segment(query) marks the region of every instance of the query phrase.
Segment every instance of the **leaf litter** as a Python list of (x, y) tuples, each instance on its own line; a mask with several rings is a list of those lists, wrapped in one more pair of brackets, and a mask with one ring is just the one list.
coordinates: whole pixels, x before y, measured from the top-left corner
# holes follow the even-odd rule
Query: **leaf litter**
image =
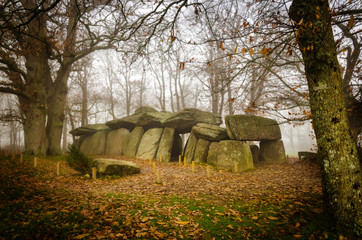
[[(254, 170), (236, 174), (231, 172), (212, 169), (210, 178), (207, 176), (206, 165), (197, 165), (195, 172), (191, 172), (191, 167), (172, 163), (156, 162), (156, 166), (161, 172), (162, 184), (157, 184), (152, 164), (144, 160), (115, 157), (134, 162), (142, 168), (140, 174), (117, 178), (101, 178), (94, 180), (79, 175), (67, 166), (63, 159), (39, 159), (39, 168), (33, 169), (30, 160), (21, 166), (13, 161), (1, 160), (0, 194), (7, 197), (0, 200), (0, 230), (4, 233), (5, 239), (22, 239), (26, 238), (47, 239), (211, 239), (258, 239), (262, 238), (275, 239), (283, 238), (288, 239), (323, 239), (331, 230), (328, 226), (323, 229), (312, 218), (321, 217), (321, 173), (316, 163), (306, 162), (297, 162), (293, 164), (272, 165), (256, 164)], [(57, 176), (54, 170), (57, 162), (61, 162), (61, 175)], [(310, 230), (310, 224), (317, 225)], [(330, 237), (337, 233), (330, 233)]]

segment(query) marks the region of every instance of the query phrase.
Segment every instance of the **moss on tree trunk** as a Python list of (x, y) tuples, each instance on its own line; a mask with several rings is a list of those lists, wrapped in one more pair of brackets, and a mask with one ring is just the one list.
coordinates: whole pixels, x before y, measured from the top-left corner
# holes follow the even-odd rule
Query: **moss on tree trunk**
[(303, 56), (310, 97), (310, 105), (312, 113), (313, 124), (317, 140), (319, 156), (323, 164), (323, 188), (325, 212), (336, 221), (337, 227), (340, 231), (345, 231), (360, 236), (362, 231), (362, 208), (361, 185), (361, 175), (356, 146), (350, 131), (346, 110), (342, 79), (336, 52), (336, 47), (331, 26), (331, 18), (327, 0), (314, 0), (310, 1), (294, 0), (289, 12), (289, 16), (294, 21), (297, 30), (296, 35), (298, 44)]

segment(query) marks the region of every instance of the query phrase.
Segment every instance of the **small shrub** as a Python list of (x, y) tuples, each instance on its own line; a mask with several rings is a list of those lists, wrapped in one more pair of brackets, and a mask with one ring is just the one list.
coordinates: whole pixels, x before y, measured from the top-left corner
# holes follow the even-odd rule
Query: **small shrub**
[(92, 169), (93, 166), (94, 168), (94, 160), (90, 157), (87, 156), (78, 149), (74, 145), (70, 145), (68, 148), (68, 152), (69, 154), (66, 158), (68, 165), (75, 170), (81, 173), (82, 174), (87, 174), (91, 175)]

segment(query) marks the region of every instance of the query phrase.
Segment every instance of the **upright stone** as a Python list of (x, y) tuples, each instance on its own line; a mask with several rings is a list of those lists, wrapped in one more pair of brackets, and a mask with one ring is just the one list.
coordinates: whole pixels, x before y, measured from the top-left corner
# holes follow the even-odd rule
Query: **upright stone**
[(262, 117), (258, 116), (248, 115), (236, 115), (232, 116), (225, 116), (225, 123), (227, 128), (227, 132), (230, 138), (243, 141), (258, 141), (273, 140), (277, 140), (281, 139), (281, 132), (278, 124), (275, 120)]
[(156, 156), (159, 145), (163, 130), (163, 128), (153, 128), (148, 130), (147, 130), (142, 137), (136, 156), (137, 158), (144, 159), (154, 159)]
[(199, 163), (205, 163), (207, 162), (207, 158), (210, 142), (206, 140), (202, 139), (198, 139), (197, 142), (194, 155), (194, 162)]
[(99, 155), (103, 155), (105, 152), (105, 145), (108, 132), (108, 130), (102, 130), (104, 131), (99, 131), (94, 134), (91, 136), (86, 138), (82, 143), (80, 147), (80, 151), (86, 154)]
[(184, 154), (183, 154), (186, 159), (189, 163), (193, 161), (194, 157), (195, 150), (197, 142), (197, 139), (195, 135), (191, 132), (185, 147)]
[(261, 160), (260, 151), (259, 146), (255, 145), (249, 145), (253, 158), (254, 163), (256, 162), (260, 162)]
[(219, 146), (219, 151), (217, 155), (217, 167), (230, 170), (234, 170), (235, 163), (237, 163), (238, 168), (238, 172), (244, 171), (248, 169), (253, 169), (253, 160), (252, 155), (250, 149), (248, 145), (240, 141), (230, 140), (226, 140), (224, 141), (220, 141)]
[(281, 140), (277, 140), (275, 141), (261, 141), (260, 144), (260, 148), (261, 160), (266, 162), (269, 163), (276, 163), (280, 164), (281, 163), (285, 163), (286, 161), (285, 151), (283, 142)]
[(107, 139), (105, 151), (105, 155), (122, 155), (124, 150), (124, 141), (126, 141), (128, 133), (130, 132), (126, 129), (122, 128), (119, 129), (110, 131), (108, 134)]
[(175, 130), (172, 128), (165, 128), (163, 131), (161, 139), (159, 145), (156, 157), (156, 159), (160, 159), (160, 155), (162, 155), (162, 161), (165, 162), (170, 162), (171, 160), (172, 149), (173, 147), (175, 134)]
[(128, 136), (128, 139), (127, 146), (124, 152), (124, 155), (128, 157), (135, 157), (141, 140), (144, 132), (144, 129), (141, 127), (135, 127), (132, 131)]
[(213, 165), (217, 166), (217, 157), (219, 150), (219, 142), (211, 142), (209, 146), (209, 148), (207, 158), (207, 163)]

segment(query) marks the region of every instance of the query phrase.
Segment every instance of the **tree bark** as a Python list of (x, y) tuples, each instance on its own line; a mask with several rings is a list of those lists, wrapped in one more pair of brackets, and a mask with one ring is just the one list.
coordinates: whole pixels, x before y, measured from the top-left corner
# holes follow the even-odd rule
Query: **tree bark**
[(352, 233), (360, 237), (362, 232), (362, 210), (361, 175), (356, 146), (349, 129), (342, 78), (336, 52), (336, 46), (334, 41), (328, 4), (328, 0), (314, 0), (308, 1), (294, 0), (289, 11), (289, 16), (294, 21), (297, 30), (296, 35), (298, 44), (302, 53), (309, 90), (312, 116), (318, 147), (318, 153), (322, 162), (324, 210), (336, 223), (337, 229), (343, 232)]

